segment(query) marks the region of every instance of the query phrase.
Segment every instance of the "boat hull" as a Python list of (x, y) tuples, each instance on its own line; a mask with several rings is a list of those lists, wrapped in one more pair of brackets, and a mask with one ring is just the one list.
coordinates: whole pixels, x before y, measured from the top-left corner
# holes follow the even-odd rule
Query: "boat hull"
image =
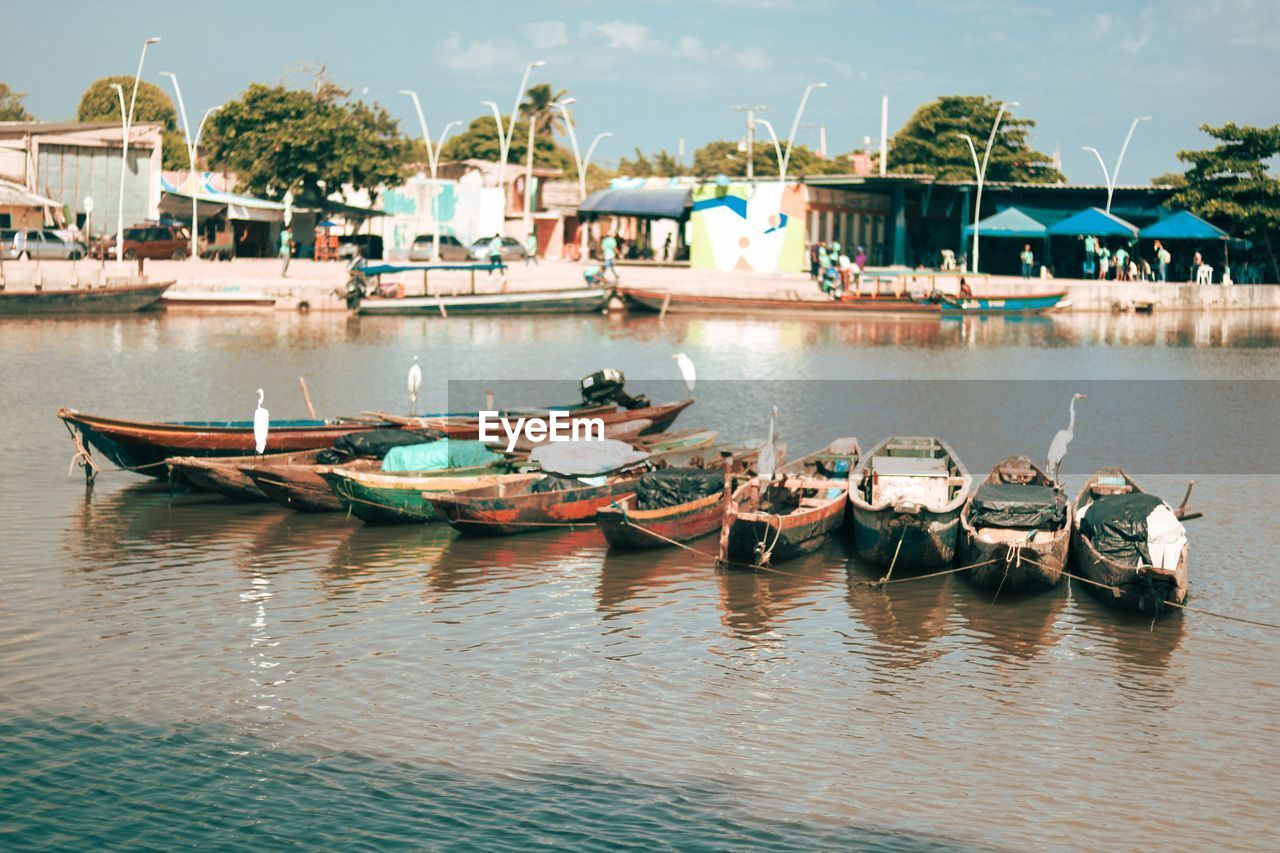
[(996, 315), (1019, 314), (1038, 314), (1053, 310), (1066, 296), (1066, 291), (1052, 293), (1002, 296), (996, 295), (977, 295), (966, 297), (940, 296), (942, 314), (983, 314)]
[(598, 288), (576, 288), (557, 290), (428, 296), (393, 298), (364, 298), (356, 310), (363, 315), (407, 315), (430, 316), (501, 314), (597, 313), (603, 310), (611, 294), (610, 290)]
[(159, 301), (174, 281), (156, 283), (100, 287), (33, 291), (0, 291), (0, 315), (74, 315), (133, 312), (147, 308)]
[(822, 548), (842, 527), (846, 514), (845, 497), (842, 493), (839, 499), (807, 512), (799, 512), (784, 516), (765, 515), (757, 513), (732, 514), (729, 519), (728, 556), (732, 562), (747, 565), (772, 565), (799, 557)]
[(1055, 588), (1062, 580), (1068, 557), (1070, 541), (1069, 528), (1063, 528), (1050, 541), (1033, 543), (1015, 544), (985, 540), (967, 530), (962, 533), (959, 554), (960, 564), (978, 566), (964, 574), (976, 587), (1014, 592), (1037, 592)]
[(801, 314), (809, 316), (841, 317), (881, 314), (939, 315), (940, 311), (938, 304), (915, 300), (908, 296), (871, 296), (853, 297), (840, 300), (756, 298), (681, 294), (667, 291), (619, 288), (618, 292), (630, 306), (645, 311), (688, 313), (743, 314), (754, 315)]
[(714, 533), (720, 529), (724, 513), (725, 495), (719, 494), (676, 506), (655, 510), (637, 510), (627, 505), (632, 501), (616, 501), (598, 510), (595, 516), (595, 522), (610, 547), (625, 550), (636, 550), (671, 546), (672, 541), (683, 543)]
[(580, 524), (591, 525), (598, 511), (617, 499), (634, 494), (634, 477), (603, 485), (540, 493), (525, 492), (518, 494), (433, 495), (429, 498), (437, 514), (456, 529), (467, 535), (490, 536), (507, 536)]
[(496, 483), (515, 482), (530, 479), (532, 475), (507, 474), (493, 468), (459, 468), (419, 475), (398, 475), (373, 472), (365, 473), (342, 468), (320, 468), (317, 473), (326, 481), (344, 509), (369, 524), (418, 524), (443, 520), (429, 500), (432, 495), (458, 490), (465, 490)]
[(195, 457), (171, 457), (166, 462), (173, 478), (201, 490), (216, 493), (239, 501), (265, 501), (269, 499), (233, 462)]
[[(1141, 613), (1159, 613), (1167, 608), (1165, 602), (1181, 605), (1186, 602), (1188, 585), (1188, 547), (1183, 547), (1175, 570), (1169, 571), (1146, 567), (1138, 568), (1124, 565), (1108, 559), (1095, 550), (1090, 541), (1074, 526), (1071, 539), (1071, 563), (1075, 573), (1095, 583), (1084, 584), (1095, 597), (1108, 605)], [(1098, 587), (1094, 584), (1101, 584), (1115, 589)]]
[(940, 513), (922, 509), (918, 512), (908, 513), (899, 512), (892, 508), (878, 509), (867, 509), (854, 505), (852, 511), (852, 523), (855, 545), (862, 560), (870, 564), (914, 571), (938, 569), (952, 562), (956, 555), (960, 508)]
[[(619, 408), (591, 413), (568, 412), (572, 418), (599, 418), (607, 429), (626, 422), (647, 421), (646, 425), (639, 431), (638, 435), (650, 435), (666, 431), (681, 413), (694, 402), (690, 399), (630, 409)], [(472, 418), (454, 418), (427, 419), (415, 422), (416, 425), (439, 430), (451, 438), (475, 440), (479, 438), (479, 420)]]

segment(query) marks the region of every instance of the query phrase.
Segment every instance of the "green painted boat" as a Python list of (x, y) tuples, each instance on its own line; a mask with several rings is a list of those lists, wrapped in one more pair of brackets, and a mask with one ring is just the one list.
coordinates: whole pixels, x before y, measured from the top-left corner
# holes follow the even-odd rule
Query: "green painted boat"
[(315, 470), (328, 484), (348, 512), (367, 523), (382, 524), (424, 523), (442, 520), (427, 499), (427, 495), (533, 479), (541, 475), (511, 473), (509, 468), (497, 466), (446, 469), (433, 472), (399, 472), (363, 471), (341, 466), (321, 466)]

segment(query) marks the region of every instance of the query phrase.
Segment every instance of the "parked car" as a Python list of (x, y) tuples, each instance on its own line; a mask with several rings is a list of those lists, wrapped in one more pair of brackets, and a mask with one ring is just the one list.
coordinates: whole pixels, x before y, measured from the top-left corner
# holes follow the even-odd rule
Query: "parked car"
[[(123, 230), (124, 259), (144, 258), (149, 259), (168, 259), (181, 260), (187, 258), (190, 248), (190, 236), (188, 230), (179, 226), (152, 224), (130, 226)], [(116, 258), (115, 237), (113, 235), (94, 244), (91, 255), (96, 258)]]
[[(459, 241), (456, 236), (441, 234), (439, 238), (440, 260), (455, 262), (464, 262), (472, 259), (471, 251)], [(410, 249), (409, 260), (414, 261), (431, 261), (434, 235), (419, 235), (413, 242)]]
[(382, 260), (384, 246), (382, 237), (377, 235), (358, 234), (354, 235), (346, 235), (339, 237), (339, 245), (338, 254), (339, 258), (346, 259), (355, 257), (357, 253), (366, 260)]
[(25, 243), (21, 254), (32, 259), (59, 260), (77, 260), (87, 255), (87, 247), (79, 241), (66, 239), (54, 231), (45, 229), (20, 231), (15, 229), (6, 229), (0, 232), (0, 243), (7, 259), (15, 259), (19, 258), (18, 243), (18, 234), (24, 234)]
[[(501, 257), (505, 261), (523, 260), (527, 253), (523, 244), (511, 237), (503, 237)], [(472, 259), (488, 261), (489, 256), (489, 243), (492, 238), (482, 238), (475, 241), (471, 246), (471, 255)]]

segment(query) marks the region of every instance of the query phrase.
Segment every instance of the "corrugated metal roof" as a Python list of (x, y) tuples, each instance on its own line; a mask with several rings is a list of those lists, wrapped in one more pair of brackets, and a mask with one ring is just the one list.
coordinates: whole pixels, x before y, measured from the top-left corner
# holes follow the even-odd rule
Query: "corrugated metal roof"
[(47, 207), (61, 208), (63, 203), (35, 193), (18, 184), (6, 181), (0, 181), (0, 205), (11, 206), (48, 208)]

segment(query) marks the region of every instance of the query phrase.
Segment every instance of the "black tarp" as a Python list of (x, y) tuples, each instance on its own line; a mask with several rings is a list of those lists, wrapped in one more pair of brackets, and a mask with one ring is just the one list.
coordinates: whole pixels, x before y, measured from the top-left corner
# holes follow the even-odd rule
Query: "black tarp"
[(566, 477), (553, 474), (549, 474), (534, 481), (530, 488), (531, 493), (543, 493), (580, 488), (586, 485), (581, 481), (572, 477)]
[(1052, 530), (1064, 525), (1066, 517), (1066, 499), (1062, 494), (1047, 486), (1029, 484), (983, 483), (974, 494), (971, 507), (970, 522), (974, 527), (990, 527), (1035, 530)]
[(335, 440), (333, 446), (338, 452), (361, 457), (383, 458), (393, 447), (428, 443), (441, 437), (442, 433), (435, 431), (415, 431), (399, 429), (375, 429), (350, 433)]
[(638, 510), (653, 510), (675, 506), (724, 492), (724, 472), (718, 469), (686, 468), (667, 468), (643, 474), (636, 484), (636, 504)]
[(1141, 492), (1097, 497), (1080, 520), (1080, 530), (1100, 554), (1122, 564), (1132, 566), (1151, 564), (1148, 542), (1147, 519), (1151, 512), (1164, 502), (1154, 496)]

